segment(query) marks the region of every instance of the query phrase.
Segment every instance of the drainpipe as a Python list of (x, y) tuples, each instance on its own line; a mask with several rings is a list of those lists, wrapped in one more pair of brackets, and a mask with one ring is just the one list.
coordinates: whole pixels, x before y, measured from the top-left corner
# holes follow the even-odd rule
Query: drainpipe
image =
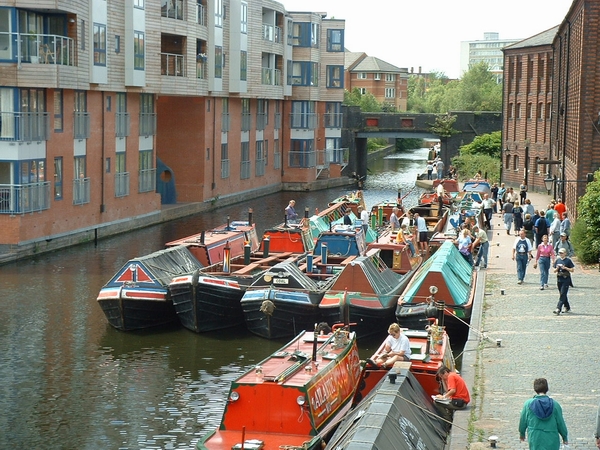
[(215, 156), (216, 134), (216, 99), (217, 98), (213, 97), (213, 122), (212, 157), (212, 179), (211, 190), (214, 190), (216, 188), (215, 173)]
[(104, 168), (105, 160), (105, 122), (106, 104), (105, 91), (102, 91), (102, 99), (101, 132), (101, 192), (101, 196), (100, 213), (105, 213), (105, 166)]
[(566, 57), (565, 80), (564, 102), (563, 123), (563, 131), (561, 163), (561, 193), (560, 193), (563, 204), (565, 201), (565, 183), (564, 183), (566, 172), (565, 168), (566, 154), (566, 144), (567, 122), (567, 110), (568, 94), (569, 80), (570, 60), (569, 62), (570, 52), (571, 23), (567, 20), (566, 22), (568, 26), (567, 28), (566, 45)]

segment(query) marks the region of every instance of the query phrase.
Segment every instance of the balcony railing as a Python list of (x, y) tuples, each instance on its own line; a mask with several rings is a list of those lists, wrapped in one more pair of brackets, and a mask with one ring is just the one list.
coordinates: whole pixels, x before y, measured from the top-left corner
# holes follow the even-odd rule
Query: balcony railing
[(256, 130), (260, 130), (258, 131), (264, 130), (267, 124), (267, 114), (265, 113), (257, 113), (256, 118)]
[(344, 166), (348, 165), (349, 161), (349, 148), (339, 148), (337, 149), (333, 149), (327, 150), (328, 153), (329, 163), (338, 164)]
[(115, 197), (122, 197), (130, 195), (130, 176), (129, 172), (119, 172), (115, 174)]
[(126, 137), (130, 135), (130, 117), (129, 113), (125, 112), (117, 112), (115, 119), (116, 137)]
[(198, 24), (206, 26), (206, 10), (203, 4), (197, 3), (196, 6), (196, 19)]
[(297, 151), (288, 151), (289, 159), (289, 167), (300, 168), (309, 168), (316, 167), (316, 152), (314, 151), (305, 152)]
[(228, 159), (224, 159), (226, 160), (221, 160), (221, 179), (225, 179), (230, 177), (230, 160)]
[(317, 129), (317, 115), (314, 113), (291, 113), (290, 118), (291, 128), (298, 129)]
[(230, 115), (227, 113), (222, 113), (221, 126), (221, 131), (224, 132), (229, 132), (230, 130)]
[(249, 161), (241, 161), (240, 170), (240, 179), (248, 179), (250, 178), (251, 168), (251, 162)]
[(241, 131), (250, 131), (251, 127), (251, 117), (250, 113), (242, 113), (241, 127)]
[(139, 122), (139, 136), (152, 136), (156, 134), (156, 130), (157, 126), (156, 121), (156, 113), (140, 113)]
[(281, 113), (275, 113), (274, 116), (274, 129), (281, 129), (282, 123), (282, 118)]
[(49, 209), (50, 205), (50, 182), (43, 182), (39, 183), (35, 183), (20, 185), (0, 184), (0, 214), (20, 214), (34, 212)]
[(139, 193), (148, 192), (152, 192), (156, 190), (156, 169), (155, 168), (151, 169), (139, 170), (138, 191)]
[(324, 120), (324, 124), (325, 128), (342, 128), (342, 124), (343, 114), (341, 113), (325, 113), (323, 116)]
[(275, 169), (280, 169), (281, 167), (281, 153), (279, 152), (274, 152), (273, 157), (274, 170)]
[(161, 74), (165, 76), (186, 77), (185, 64), (186, 59), (184, 55), (167, 53), (160, 53), (161, 57)]
[(281, 84), (281, 71), (277, 69), (267, 68), (262, 68), (262, 73), (261, 82), (263, 85), (267, 85), (280, 86)]
[(90, 177), (86, 178), (81, 178), (73, 180), (73, 205), (81, 205), (90, 203)]
[(48, 113), (16, 112), (8, 112), (0, 111), (0, 141), (28, 142), (37, 141), (47, 141), (49, 138), (49, 129), (50, 125)]
[[(63, 65), (71, 66), (75, 64), (75, 45), (73, 39), (64, 36), (48, 34), (18, 33), (0, 32), (0, 41), (4, 42), (8, 45), (0, 51), (0, 59), (7, 60), (12, 60), (16, 56), (17, 62)], [(16, 51), (12, 50), (16, 44)]]
[(265, 173), (266, 161), (263, 157), (263, 159), (258, 159), (256, 160), (255, 171), (255, 176), (264, 176)]
[(88, 112), (74, 112), (74, 139), (88, 139), (90, 136), (90, 116)]
[(263, 37), (262, 35), (263, 40), (269, 41), (277, 43), (281, 43), (282, 29), (279, 27), (267, 24), (263, 24)]
[(196, 77), (199, 79), (207, 79), (208, 75), (208, 64), (206, 60), (204, 59), (197, 59), (196, 66)]

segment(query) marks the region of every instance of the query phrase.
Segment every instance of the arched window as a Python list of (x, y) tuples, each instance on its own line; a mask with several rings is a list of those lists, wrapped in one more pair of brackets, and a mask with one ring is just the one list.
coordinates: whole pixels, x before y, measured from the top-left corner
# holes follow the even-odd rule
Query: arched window
[(510, 165), (510, 160), (511, 158), (510, 154), (507, 154), (505, 160), (505, 169), (509, 169)]
[(540, 157), (536, 157), (535, 160), (535, 170), (538, 175), (541, 171), (541, 167), (542, 165), (538, 162), (540, 161)]
[(518, 171), (519, 169), (519, 156), (517, 155), (514, 156), (513, 165), (513, 170)]

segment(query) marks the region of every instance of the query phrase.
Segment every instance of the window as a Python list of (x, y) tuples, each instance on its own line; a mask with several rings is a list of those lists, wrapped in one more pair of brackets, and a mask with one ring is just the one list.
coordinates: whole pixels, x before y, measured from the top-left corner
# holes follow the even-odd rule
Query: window
[(180, 20), (183, 20), (183, 16), (184, 0), (161, 0), (161, 16), (164, 17)]
[(531, 102), (527, 104), (527, 119), (532, 119), (533, 117), (533, 105)]
[(386, 74), (386, 81), (389, 82), (394, 82), (395, 80), (395, 74), (388, 74), (390, 73)]
[(395, 98), (395, 88), (385, 88), (385, 98)]
[(318, 63), (300, 61), (302, 62), (292, 62), (292, 85), (301, 86), (318, 86)]
[(249, 131), (251, 127), (251, 122), (250, 103), (250, 99), (246, 98), (241, 99), (242, 115), (241, 131)]
[(545, 112), (544, 104), (540, 102), (538, 105), (538, 110), (537, 112), (539, 121), (544, 119), (544, 110)]
[(241, 160), (240, 175), (240, 179), (250, 179), (250, 173), (251, 165), (249, 153), (249, 142), (241, 142)]
[(264, 154), (263, 141), (256, 141), (255, 156), (256, 160), (255, 169), (255, 176), (263, 176), (265, 172), (265, 163)]
[(139, 31), (134, 31), (134, 70), (145, 70), (145, 54), (144, 33)]
[(55, 157), (54, 160), (54, 200), (62, 200), (63, 196), (63, 157)]
[(320, 47), (319, 46), (319, 38), (320, 28), (319, 24), (313, 23), (311, 23), (311, 47), (316, 48)]
[(367, 79), (367, 73), (363, 72), (359, 72), (358, 74), (357, 72), (357, 79)]
[(215, 46), (215, 67), (214, 74), (215, 78), (222, 78), (223, 62), (223, 48), (220, 46)]
[(129, 136), (130, 132), (130, 122), (129, 115), (127, 111), (127, 97), (126, 93), (116, 93), (116, 103), (115, 126), (116, 137), (124, 137)]
[(264, 130), (268, 122), (268, 100), (264, 99), (258, 99), (257, 102), (256, 126), (256, 130)]
[(154, 94), (140, 94), (140, 106), (139, 129), (139, 136), (150, 136), (156, 134), (156, 115), (154, 112)]
[(290, 167), (298, 167), (303, 168), (314, 167), (316, 164), (316, 159), (314, 151), (314, 139), (291, 139), (291, 149), (289, 153), (289, 163)]
[(521, 117), (521, 104), (519, 103), (517, 103), (516, 108), (516, 112), (515, 110), (516, 115), (516, 119), (520, 119)]
[(247, 79), (247, 51), (241, 51), (240, 58), (240, 80), (242, 81), (246, 81)]
[(144, 0), (134, 0), (134, 7), (140, 9), (144, 9)]
[(245, 34), (247, 34), (248, 19), (248, 4), (242, 1), (241, 6), (241, 32)]
[(274, 163), (274, 169), (280, 169), (281, 167), (281, 159), (280, 148), (279, 139), (275, 139), (274, 142), (274, 151), (273, 155)]
[(305, 22), (294, 22), (292, 28), (292, 37), (291, 42), (293, 46), (302, 47), (311, 47), (311, 23)]
[(119, 35), (115, 35), (115, 53), (120, 53), (120, 37)]
[(513, 169), (514, 171), (518, 171), (519, 169), (519, 156), (517, 155), (515, 155), (513, 161)]
[(367, 89), (365, 88), (358, 88), (361, 95), (365, 95), (367, 93)]
[(86, 139), (90, 137), (90, 118), (87, 109), (87, 91), (74, 91), (74, 139)]
[(379, 73), (375, 73), (374, 76), (374, 80), (381, 80), (381, 74)]
[(139, 162), (138, 185), (138, 192), (142, 193), (145, 192), (151, 192), (155, 191), (156, 185), (156, 170), (154, 167), (154, 159), (153, 150), (143, 150), (139, 152)]
[(344, 52), (344, 30), (332, 29), (327, 29), (327, 52)]
[(342, 115), (341, 110), (342, 104), (339, 102), (326, 102), (325, 107), (325, 111), (324, 122), (325, 128), (342, 128)]
[(292, 101), (291, 128), (302, 129), (315, 129), (316, 125), (315, 102), (311, 101)]
[(94, 65), (99, 66), (106, 66), (106, 49), (107, 45), (106, 40), (106, 25), (94, 23), (93, 28), (93, 41), (94, 61)]
[(220, 27), (222, 27), (223, 23), (223, 0), (215, 0), (215, 26)]
[(56, 89), (54, 92), (54, 132), (63, 132), (63, 93), (62, 89)]
[(341, 65), (337, 66), (327, 66), (327, 88), (344, 88), (343, 78), (344, 70), (344, 66)]
[(226, 143), (222, 143), (221, 146), (221, 178), (224, 179), (229, 178), (230, 174), (230, 163), (228, 155), (228, 144)]

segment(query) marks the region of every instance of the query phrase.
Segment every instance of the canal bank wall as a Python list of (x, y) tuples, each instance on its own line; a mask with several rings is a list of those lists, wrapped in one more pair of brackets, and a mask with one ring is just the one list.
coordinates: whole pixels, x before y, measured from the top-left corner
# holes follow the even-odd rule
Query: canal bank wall
[[(540, 290), (539, 271), (530, 262), (523, 285), (517, 283), (516, 264), (512, 259), (512, 249), (516, 239), (514, 231), (508, 236), (499, 213), (493, 215), (493, 230), (489, 231), (490, 249), (488, 268), (479, 270), (473, 314), (468, 339), (462, 355), (461, 374), (470, 390), (472, 401), (465, 410), (455, 412), (453, 424), (446, 450), (491, 448), (489, 437), (497, 436), (495, 448), (507, 450), (527, 450), (528, 442), (520, 442), (518, 428), (520, 412), (525, 401), (534, 395), (533, 380), (543, 376), (549, 383), (549, 395), (560, 403), (569, 432), (569, 446), (571, 450), (596, 448), (594, 436), (600, 392), (597, 370), (600, 364), (600, 357), (596, 347), (599, 313), (597, 287), (600, 276), (598, 266), (584, 267), (573, 257), (576, 268), (572, 276), (574, 287), (568, 292), (572, 311), (558, 316), (554, 315), (559, 296), (555, 274), (550, 271), (549, 288)], [(543, 194), (529, 192), (528, 196), (536, 209), (545, 209), (551, 198)]]

